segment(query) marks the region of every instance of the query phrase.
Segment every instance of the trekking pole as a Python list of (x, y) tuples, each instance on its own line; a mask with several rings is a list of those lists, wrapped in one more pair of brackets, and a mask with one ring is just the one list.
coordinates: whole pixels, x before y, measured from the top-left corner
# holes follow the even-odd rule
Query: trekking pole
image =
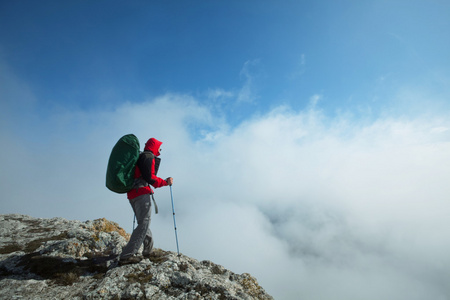
[(172, 206), (173, 216), (174, 225), (176, 241), (177, 249), (178, 256), (180, 256), (179, 248), (178, 243), (177, 230), (175, 217), (175, 213), (173, 199), (172, 189), (172, 185), (170, 185), (170, 190)]

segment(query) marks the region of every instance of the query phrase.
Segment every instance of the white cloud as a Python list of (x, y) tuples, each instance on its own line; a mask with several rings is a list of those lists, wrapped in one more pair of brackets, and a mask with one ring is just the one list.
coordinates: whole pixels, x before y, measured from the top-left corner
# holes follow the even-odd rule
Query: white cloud
[(322, 95), (317, 94), (313, 95), (310, 99), (310, 105), (313, 109), (316, 108), (317, 105), (322, 98)]
[(431, 131), (432, 134), (438, 134), (445, 133), (449, 131), (449, 128), (445, 127), (434, 127), (436, 128), (432, 128)]
[(207, 92), (207, 96), (209, 99), (216, 100), (227, 99), (232, 98), (234, 97), (234, 93), (230, 91), (226, 91), (226, 90), (219, 88), (215, 88), (217, 89), (209, 89)]
[(259, 60), (254, 60), (250, 61), (246, 61), (240, 73), (241, 80), (243, 81), (243, 85), (241, 89), (240, 89), (238, 93), (237, 98), (238, 103), (241, 102), (252, 103), (258, 98), (257, 93), (255, 81), (256, 74), (254, 69), (260, 64)]
[[(210, 259), (234, 271), (252, 273), (276, 299), (446, 299), (450, 294), (445, 280), (450, 272), (450, 240), (448, 236), (450, 206), (448, 202), (450, 173), (450, 142), (448, 118), (428, 115), (422, 118), (381, 118), (372, 122), (362, 122), (342, 117), (330, 120), (313, 106), (304, 111), (294, 111), (284, 106), (232, 128), (191, 97), (168, 94), (142, 103), (126, 103), (112, 111), (94, 112), (60, 112), (39, 123), (25, 123), (28, 129), (24, 136), (16, 136), (10, 126), (1, 129), (4, 145), (1, 150), (2, 178), (0, 185), (3, 197), (0, 211), (24, 213), (39, 217), (59, 216), (81, 220), (105, 217), (118, 222), (130, 232), (133, 215), (124, 196), (111, 193), (104, 186), (105, 169), (110, 150), (120, 135), (132, 132), (140, 138), (142, 145), (151, 135), (164, 141), (160, 177), (174, 176), (175, 182), (173, 189), (181, 252), (199, 259)], [(175, 246), (169, 190), (163, 187), (155, 193), (161, 213), (153, 217), (152, 225), (157, 247), (175, 251)], [(40, 135), (41, 143), (30, 142), (30, 137)], [(51, 127), (57, 131), (47, 131)]]

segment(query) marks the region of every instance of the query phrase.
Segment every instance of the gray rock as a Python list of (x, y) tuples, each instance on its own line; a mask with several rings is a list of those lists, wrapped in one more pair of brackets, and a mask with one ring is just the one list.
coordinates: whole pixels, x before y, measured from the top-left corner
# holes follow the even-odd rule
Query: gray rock
[(0, 215), (0, 299), (176, 299), (272, 299), (249, 273), (236, 274), (210, 261), (199, 261), (189, 257), (160, 249), (154, 249), (150, 259), (144, 259), (140, 263), (122, 266), (118, 266), (117, 257), (129, 238), (127, 233), (115, 223), (104, 219), (83, 222), (66, 220), (62, 218), (40, 219), (24, 215)]

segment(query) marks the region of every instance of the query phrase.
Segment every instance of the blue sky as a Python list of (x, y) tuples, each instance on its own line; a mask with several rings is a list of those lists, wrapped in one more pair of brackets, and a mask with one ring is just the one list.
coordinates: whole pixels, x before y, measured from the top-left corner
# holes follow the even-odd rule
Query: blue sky
[(210, 90), (236, 91), (247, 84), (251, 94), (237, 106), (229, 105), (230, 99), (220, 101), (220, 112), (243, 119), (255, 110), (265, 112), (282, 102), (300, 109), (307, 104), (312, 94), (324, 94), (323, 107), (331, 112), (341, 108), (368, 106), (376, 108), (387, 103), (379, 103), (401, 85), (432, 85), (437, 75), (445, 76), (448, 69), (448, 54), (450, 46), (446, 28), (450, 26), (447, 14), (449, 8), (445, 1), (435, 1), (429, 4), (423, 1), (367, 1), (363, 2), (347, 1), (285, 1), (278, 3), (271, 1), (192, 1), (184, 3), (177, 1), (139, 1), (125, 5), (117, 1), (89, 3), (85, 1), (53, 2), (35, 3), (31, 1), (2, 3), (1, 31), (3, 59), (17, 76), (29, 83), (40, 104), (52, 107), (62, 102), (67, 106), (87, 110), (108, 108), (125, 100), (135, 101), (173, 91), (195, 95), (202, 101), (211, 102), (205, 94)]
[[(449, 215), (450, 147), (450, 4), (446, 1), (145, 1), (0, 1), (0, 164), (1, 213), (22, 213), (37, 217), (60, 217), (83, 220), (105, 217), (131, 231), (133, 214), (124, 196), (110, 193), (104, 186), (107, 159), (114, 144), (123, 134), (135, 133), (143, 145), (150, 136), (164, 141), (160, 177), (174, 176), (174, 194), (181, 252), (200, 260), (208, 258), (234, 271), (252, 273), (275, 299), (449, 299), (450, 251)], [(175, 251), (169, 189), (155, 191), (160, 213), (151, 220), (156, 247)]]

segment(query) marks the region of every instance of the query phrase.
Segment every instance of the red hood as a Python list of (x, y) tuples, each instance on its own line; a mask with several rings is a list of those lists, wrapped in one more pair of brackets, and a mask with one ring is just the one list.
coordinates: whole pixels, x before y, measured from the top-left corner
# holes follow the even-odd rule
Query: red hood
[(150, 138), (145, 145), (145, 146), (144, 150), (152, 152), (155, 156), (159, 156), (160, 154), (158, 151), (162, 144), (163, 143), (159, 141), (154, 138)]

